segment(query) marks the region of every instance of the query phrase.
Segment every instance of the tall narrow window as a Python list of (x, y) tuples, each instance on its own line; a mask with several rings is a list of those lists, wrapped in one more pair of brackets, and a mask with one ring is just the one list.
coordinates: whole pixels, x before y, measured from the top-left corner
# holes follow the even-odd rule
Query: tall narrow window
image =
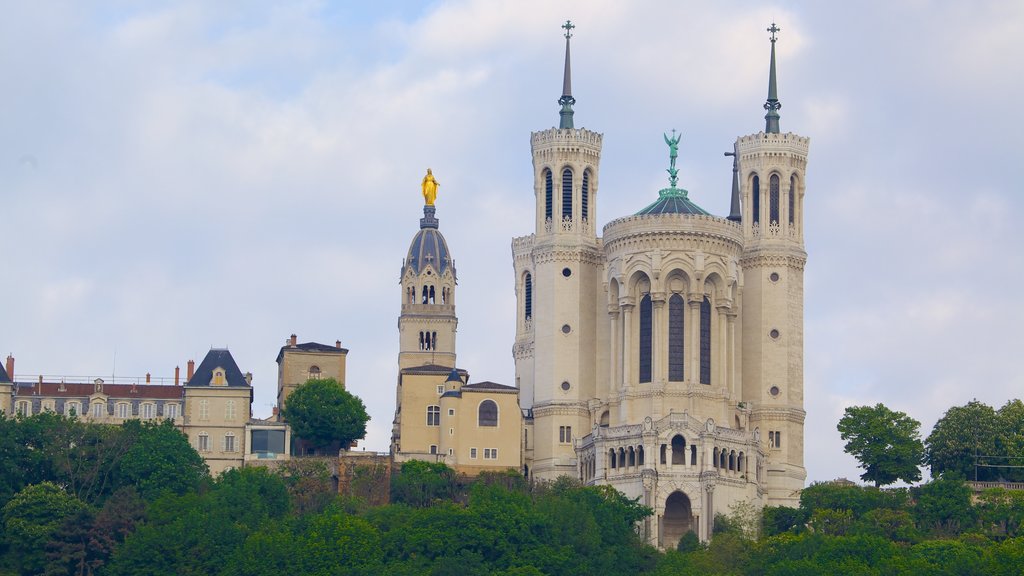
[(524, 319), (529, 321), (532, 317), (532, 278), (531, 274), (527, 273), (524, 282)]
[(236, 416), (236, 406), (234, 400), (227, 400), (225, 403), (225, 421), (233, 421)]
[(224, 438), (223, 447), (224, 452), (236, 452), (235, 441), (235, 434), (230, 432), (225, 434)]
[(770, 203), (769, 209), (770, 213), (769, 222), (776, 225), (779, 223), (780, 185), (780, 180), (778, 174), (773, 174), (770, 178), (769, 203)]
[(205, 452), (209, 451), (209, 437), (206, 432), (202, 432), (198, 435), (197, 442), (197, 450), (200, 452)]
[(641, 300), (640, 304), (639, 323), (639, 382), (644, 383), (651, 382), (652, 378), (652, 304), (650, 294), (645, 294)]
[(478, 412), (478, 426), (485, 427), (496, 427), (498, 424), (498, 408), (496, 403), (491, 400), (485, 400), (479, 405)]
[(581, 218), (585, 221), (589, 219), (589, 183), (590, 171), (586, 169), (583, 174), (581, 196)]
[(155, 405), (151, 403), (145, 403), (141, 405), (142, 411), (142, 418), (146, 419), (150, 419), (154, 417), (155, 413)]
[(427, 304), (428, 302), (429, 291), (427, 286), (424, 286), (422, 292), (422, 304)]
[(435, 405), (427, 407), (426, 426), (439, 426), (440, 420), (440, 407)]
[(788, 199), (788, 221), (790, 225), (794, 225), (795, 211), (796, 180), (796, 175), (791, 175)]
[(553, 199), (553, 188), (552, 173), (550, 169), (544, 169), (545, 189), (545, 219), (549, 221), (552, 217), (553, 207), (552, 209)]
[(562, 216), (563, 220), (567, 218), (572, 218), (572, 184), (573, 174), (571, 169), (565, 168), (562, 173)]
[(712, 322), (711, 319), (712, 310), (710, 300), (705, 295), (700, 307), (700, 384), (711, 384), (711, 379)]
[(668, 339), (669, 347), (668, 355), (669, 363), (669, 381), (681, 381), (685, 380), (684, 371), (684, 311), (685, 303), (683, 297), (679, 294), (673, 294), (669, 300), (669, 335)]
[(752, 220), (754, 224), (758, 224), (760, 220), (760, 196), (759, 177), (754, 174), (752, 185)]
[(436, 332), (432, 332), (431, 341), (431, 347), (432, 351), (437, 349), (437, 332), (435, 331)]
[(435, 302), (435, 289), (433, 285), (432, 285), (430, 286), (429, 287), (429, 304), (434, 304)]

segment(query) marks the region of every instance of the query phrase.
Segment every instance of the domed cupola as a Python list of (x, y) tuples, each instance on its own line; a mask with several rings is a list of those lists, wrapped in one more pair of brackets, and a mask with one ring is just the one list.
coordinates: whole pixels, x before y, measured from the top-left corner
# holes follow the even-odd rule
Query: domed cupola
[(427, 272), (428, 266), (432, 271), (432, 273), (442, 277), (449, 268), (454, 279), (455, 275), (455, 268), (444, 236), (438, 229), (439, 222), (435, 215), (435, 205), (424, 205), (424, 217), (420, 219), (420, 229), (412, 239), (403, 268), (403, 277), (410, 271), (416, 276)]
[(658, 200), (637, 212), (636, 215), (660, 214), (683, 214), (710, 215), (707, 211), (697, 205), (688, 198), (688, 191), (677, 187), (678, 177), (678, 170), (675, 166), (678, 153), (678, 143), (681, 135), (677, 136), (674, 129), (671, 139), (666, 133), (664, 138), (670, 149), (670, 165), (668, 169), (670, 186), (660, 190)]

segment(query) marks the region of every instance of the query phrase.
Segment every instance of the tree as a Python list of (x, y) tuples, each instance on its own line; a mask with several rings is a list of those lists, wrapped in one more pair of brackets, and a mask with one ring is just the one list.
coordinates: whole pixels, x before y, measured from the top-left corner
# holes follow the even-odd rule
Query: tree
[(895, 412), (880, 404), (873, 406), (848, 407), (837, 426), (843, 440), (847, 441), (844, 450), (858, 459), (865, 472), (860, 476), (862, 480), (874, 483), (876, 487), (890, 484), (898, 480), (912, 483), (921, 479), (920, 466), (924, 460), (925, 451), (919, 434), (920, 422), (901, 412)]
[(120, 461), (120, 472), (125, 485), (133, 485), (145, 499), (151, 500), (163, 492), (171, 492), (179, 495), (198, 488), (200, 481), (208, 476), (208, 468), (201, 456), (192, 448), (186, 435), (176, 428), (171, 420), (165, 420), (159, 423), (131, 420), (123, 425), (125, 432), (136, 439)]
[(974, 399), (965, 406), (950, 408), (938, 421), (926, 441), (927, 449), (926, 463), (930, 466), (933, 477), (951, 473), (966, 479), (974, 479), (985, 481), (995, 479), (995, 468), (976, 468), (975, 464), (977, 456), (991, 456), (996, 454), (996, 438), (1000, 427), (995, 409)]
[(44, 482), (21, 489), (2, 509), (3, 537), (17, 552), (9, 557), (23, 574), (37, 574), (42, 573), (46, 563), (46, 545), (68, 517), (75, 516), (87, 506), (72, 495), (67, 494), (62, 488), (50, 482)]
[(370, 418), (361, 399), (348, 392), (334, 379), (311, 379), (301, 385), (288, 396), (286, 404), (282, 409), (282, 414), (297, 436), (318, 448), (330, 446), (337, 444), (346, 450), (355, 441), (365, 437), (366, 425)]

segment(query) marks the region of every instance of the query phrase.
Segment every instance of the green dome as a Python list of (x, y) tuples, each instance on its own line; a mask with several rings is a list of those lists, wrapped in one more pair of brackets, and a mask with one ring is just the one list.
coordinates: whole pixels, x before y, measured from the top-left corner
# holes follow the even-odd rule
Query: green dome
[(659, 190), (659, 199), (653, 203), (636, 213), (636, 215), (657, 214), (689, 214), (708, 215), (709, 213), (688, 199), (688, 192), (684, 189), (673, 187)]

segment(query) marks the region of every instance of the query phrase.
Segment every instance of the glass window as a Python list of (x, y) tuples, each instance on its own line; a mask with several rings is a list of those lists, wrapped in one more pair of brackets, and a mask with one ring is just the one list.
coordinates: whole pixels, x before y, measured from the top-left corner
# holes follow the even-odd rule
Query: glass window
[(770, 224), (779, 224), (780, 198), (780, 180), (778, 174), (774, 174), (770, 177), (769, 194), (769, 220)]
[(92, 416), (95, 418), (99, 418), (103, 416), (105, 411), (103, 403), (93, 403), (92, 406)]
[(712, 312), (711, 305), (709, 298), (705, 296), (700, 306), (700, 384), (711, 384), (712, 331), (712, 323), (711, 316)]
[(440, 407), (435, 405), (436, 406), (427, 406), (426, 426), (439, 426), (440, 420)]
[(565, 168), (562, 173), (562, 218), (564, 219), (572, 217), (572, 184), (573, 174), (571, 169)]
[(198, 435), (197, 450), (200, 452), (209, 452), (209, 437), (207, 433), (203, 432)]
[(570, 443), (572, 438), (571, 426), (559, 426), (559, 439), (560, 443)]
[(251, 435), (252, 451), (255, 453), (267, 453), (280, 454), (285, 452), (284, 443), (285, 445), (285, 430), (253, 430)]
[(639, 348), (639, 382), (644, 383), (652, 382), (652, 302), (649, 294), (645, 294), (642, 298), (640, 303), (639, 326), (639, 336), (638, 340)]
[(498, 408), (495, 402), (491, 400), (484, 400), (480, 405), (478, 411), (478, 426), (494, 427), (498, 426)]
[(72, 416), (81, 415), (81, 403), (74, 401), (65, 403), (65, 415)]
[(119, 403), (116, 407), (117, 417), (123, 419), (129, 417), (130, 412), (129, 408), (129, 404), (125, 403)]
[(209, 420), (209, 401), (205, 399), (199, 401), (198, 405), (199, 409), (199, 414), (198, 416), (199, 420)]
[(669, 300), (669, 380), (680, 382), (685, 380), (684, 365), (684, 313), (685, 303), (683, 297), (679, 294), (673, 294)]
[(177, 418), (178, 410), (178, 405), (173, 403), (169, 404), (165, 404), (164, 408), (164, 412), (165, 418), (173, 419)]
[(532, 278), (531, 274), (527, 273), (524, 282), (524, 291), (525, 295), (524, 302), (524, 319), (529, 321), (532, 317), (532, 294), (533, 290), (532, 283)]
[(30, 415), (29, 404), (27, 401), (18, 401), (17, 406), (16, 413), (23, 416), (27, 416)]
[(232, 433), (227, 433), (224, 437), (224, 452), (235, 452), (235, 435)]
[(141, 405), (142, 413), (142, 418), (149, 419), (154, 417), (155, 413), (155, 405), (151, 403), (146, 403)]
[(471, 448), (470, 451), (470, 458), (473, 459), (477, 459), (477, 448)]
[(225, 404), (225, 419), (228, 421), (233, 421), (236, 416), (236, 411), (235, 400), (227, 400)]
[(552, 173), (550, 169), (544, 169), (545, 187), (545, 219), (550, 220), (552, 217), (552, 206), (553, 192)]

